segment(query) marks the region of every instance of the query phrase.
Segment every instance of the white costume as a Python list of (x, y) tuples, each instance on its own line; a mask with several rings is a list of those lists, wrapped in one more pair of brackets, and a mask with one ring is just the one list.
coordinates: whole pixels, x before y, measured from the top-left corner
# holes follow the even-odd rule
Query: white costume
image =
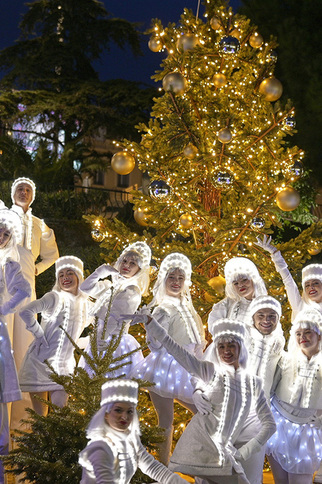
[(319, 467), (322, 456), (322, 363), (321, 342), (319, 352), (308, 359), (295, 341), (295, 331), (299, 328), (309, 328), (320, 334), (322, 319), (317, 311), (304, 310), (297, 315), (292, 326), (288, 352), (284, 355), (279, 364), (274, 383), (275, 387), (272, 403), (272, 409), (278, 430), (269, 441), (267, 445), (267, 450), (286, 472), (297, 474), (313, 474)]
[[(128, 246), (122, 253), (115, 264), (118, 266), (126, 255), (132, 253), (136, 255), (140, 269), (134, 276), (128, 278), (124, 277), (116, 270), (110, 266), (104, 264), (95, 270), (84, 282), (81, 286), (81, 289), (84, 293), (96, 298), (96, 301), (91, 309), (91, 315), (98, 317), (98, 325), (97, 334), (98, 340), (104, 341), (106, 347), (111, 340), (113, 336), (118, 336), (121, 330), (123, 322), (121, 315), (132, 314), (137, 310), (141, 302), (142, 294), (147, 290), (149, 276), (148, 276), (151, 257), (151, 252), (149, 247), (143, 242), (137, 242)], [(126, 365), (113, 371), (113, 378), (123, 374), (128, 375), (133, 367), (144, 359), (142, 353), (139, 349), (140, 346), (134, 337), (128, 333), (130, 323), (127, 323), (124, 328), (120, 344), (112, 355), (114, 359), (134, 350), (138, 350), (130, 356), (122, 359), (121, 364), (126, 363)], [(82, 357), (78, 365), (85, 368), (88, 373), (92, 372), (89, 366)], [(90, 343), (86, 351), (91, 357), (91, 350)], [(101, 280), (108, 276), (111, 276), (112, 280)]]
[(145, 450), (140, 441), (138, 418), (135, 410), (134, 418), (128, 429), (122, 432), (115, 429), (105, 422), (105, 413), (109, 411), (109, 404), (124, 402), (137, 404), (138, 385), (135, 381), (121, 379), (107, 382), (102, 388), (102, 397), (101, 408), (92, 419), (87, 432), (90, 441), (86, 448), (80, 453), (79, 461), (83, 468), (81, 484), (129, 484), (138, 466), (147, 475), (163, 484), (179, 484), (185, 482), (182, 478), (170, 471)]
[[(197, 359), (174, 341), (153, 318), (148, 325), (150, 333), (166, 347), (167, 351), (173, 355), (191, 374), (203, 382), (203, 390), (211, 403), (212, 409), (208, 415), (203, 415), (198, 412), (191, 420), (178, 442), (170, 461), (169, 469), (187, 474), (212, 479), (216, 476), (228, 476), (234, 473), (240, 474), (245, 483), (249, 482), (244, 474), (240, 460), (247, 460), (252, 453), (259, 451), (275, 430), (274, 422), (259, 379), (244, 370), (242, 360), (247, 358), (245, 349), (243, 345), (245, 330), (243, 323), (226, 319), (218, 320), (214, 326), (215, 332), (215, 349), (221, 337), (238, 341), (240, 348), (240, 367), (236, 370), (233, 366), (222, 363), (214, 349), (213, 361), (205, 361)], [(253, 401), (255, 407), (262, 426), (259, 432), (248, 442), (237, 451), (235, 444), (242, 429)]]
[[(58, 374), (67, 374), (72, 373), (75, 366), (74, 347), (67, 337), (65, 332), (58, 326), (62, 326), (72, 339), (77, 342), (87, 322), (87, 297), (79, 290), (76, 296), (66, 291), (59, 289), (57, 282), (54, 290), (46, 294), (41, 298), (26, 305), (20, 313), (21, 318), (25, 323), (27, 328), (35, 337), (26, 354), (19, 373), (20, 386), (23, 392), (45, 392), (63, 388), (50, 379), (51, 370), (45, 362), (46, 359)], [(56, 260), (56, 273), (58, 274), (60, 269), (68, 267), (74, 271), (81, 282), (82, 278), (82, 263), (77, 257), (67, 256)], [(42, 324), (38, 323), (36, 316), (40, 312), (42, 316)]]

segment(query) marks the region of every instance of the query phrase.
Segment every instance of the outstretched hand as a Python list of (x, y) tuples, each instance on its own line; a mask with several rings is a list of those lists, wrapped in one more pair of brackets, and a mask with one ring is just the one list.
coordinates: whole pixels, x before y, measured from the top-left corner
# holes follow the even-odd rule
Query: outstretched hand
[(264, 235), (262, 241), (259, 236), (258, 238), (257, 236), (257, 242), (255, 242), (255, 245), (257, 245), (263, 249), (271, 254), (275, 253), (277, 250), (275, 246), (271, 244), (272, 239), (270, 236)]

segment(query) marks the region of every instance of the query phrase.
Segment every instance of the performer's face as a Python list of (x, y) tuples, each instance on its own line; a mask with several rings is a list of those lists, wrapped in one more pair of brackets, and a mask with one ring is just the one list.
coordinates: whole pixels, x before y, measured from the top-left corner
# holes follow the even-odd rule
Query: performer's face
[(307, 328), (299, 328), (295, 333), (296, 340), (303, 353), (310, 359), (313, 355), (319, 352), (319, 344), (321, 336), (311, 329)]
[(307, 281), (306, 281), (304, 285), (304, 290), (308, 298), (313, 301), (318, 303), (322, 302), (322, 283), (320, 280), (316, 279), (312, 279)]
[(2, 249), (6, 247), (11, 238), (11, 232), (4, 226), (0, 226), (0, 249)]
[(31, 203), (33, 194), (32, 189), (29, 184), (25, 183), (20, 183), (16, 188), (14, 196), (14, 203), (19, 206), (23, 208), (24, 211), (27, 211)]
[(218, 343), (217, 348), (219, 357), (222, 362), (226, 364), (231, 365), (236, 369), (239, 367), (239, 359), (240, 349), (239, 344), (235, 341), (230, 341), (232, 342), (228, 342)]
[(235, 291), (238, 295), (247, 299), (252, 299), (254, 295), (254, 288), (253, 281), (245, 276), (238, 276), (233, 282), (233, 284)]
[(58, 274), (59, 285), (62, 290), (73, 294), (76, 295), (77, 293), (79, 281), (77, 276), (73, 270), (69, 268), (64, 268), (66, 269), (61, 269)]
[(110, 412), (105, 412), (105, 420), (108, 425), (114, 429), (120, 431), (126, 431), (130, 425), (133, 420), (135, 410), (135, 406), (131, 403), (127, 402), (115, 402)]
[(179, 269), (178, 268), (173, 271), (169, 273), (167, 277), (165, 282), (166, 294), (173, 297), (179, 297), (183, 289), (185, 280), (185, 276), (183, 272)]
[(272, 333), (276, 329), (278, 321), (278, 314), (273, 310), (269, 308), (262, 308), (253, 315), (253, 319), (254, 325), (257, 330), (264, 335), (268, 335)]
[(120, 267), (119, 271), (122, 276), (128, 278), (130, 278), (134, 276), (140, 269), (140, 268), (136, 261), (131, 255), (126, 256), (128, 255), (125, 254), (120, 263)]

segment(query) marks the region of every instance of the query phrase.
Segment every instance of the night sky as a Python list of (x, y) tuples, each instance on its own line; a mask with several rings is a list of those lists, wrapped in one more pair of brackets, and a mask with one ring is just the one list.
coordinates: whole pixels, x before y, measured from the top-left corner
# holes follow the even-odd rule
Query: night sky
[[(105, 8), (116, 17), (120, 17), (130, 21), (141, 23), (140, 31), (144, 31), (150, 26), (152, 18), (159, 18), (165, 27), (169, 22), (178, 22), (184, 7), (191, 8), (195, 13), (197, 10), (198, 0), (161, 0), (157, 1), (149, 0), (104, 0)], [(103, 55), (101, 63), (94, 65), (100, 74), (100, 79), (105, 80), (115, 78), (120, 78), (153, 84), (155, 83), (150, 78), (159, 67), (164, 54), (160, 53), (153, 53), (148, 49), (147, 44), (149, 39), (147, 35), (146, 40), (142, 45), (143, 56), (136, 58), (129, 52), (113, 47), (110, 52)], [(0, 40), (0, 50), (7, 46), (12, 45), (19, 35), (19, 30), (18, 26), (23, 14), (27, 9), (24, 0), (8, 0), (2, 11), (1, 17)], [(240, 3), (240, 0), (231, 0), (230, 4), (235, 10)], [(202, 5), (200, 11), (201, 19), (204, 10)]]

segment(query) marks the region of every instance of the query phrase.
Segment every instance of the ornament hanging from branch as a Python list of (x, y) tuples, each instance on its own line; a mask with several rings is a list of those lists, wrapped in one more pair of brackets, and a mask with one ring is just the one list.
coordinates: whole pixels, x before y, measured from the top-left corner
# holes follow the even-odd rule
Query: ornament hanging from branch
[(149, 40), (148, 45), (149, 49), (153, 52), (159, 52), (161, 51), (163, 47), (163, 43), (158, 38), (154, 37), (153, 37)]
[(193, 225), (193, 220), (192, 216), (188, 213), (187, 213), (180, 215), (179, 223), (180, 227), (184, 229), (188, 229), (192, 227)]
[(240, 44), (239, 40), (235, 37), (231, 36), (224, 36), (219, 42), (219, 47), (218, 49), (220, 54), (229, 56), (234, 55), (238, 53), (240, 49)]
[(252, 221), (251, 222), (251, 227), (258, 230), (264, 228), (265, 226), (265, 219), (264, 219), (261, 217), (254, 217)]
[(229, 143), (232, 139), (232, 134), (229, 128), (222, 128), (218, 133), (218, 138), (221, 143), (225, 144)]
[(195, 158), (198, 152), (198, 150), (196, 146), (195, 146), (191, 143), (189, 143), (183, 150), (183, 155), (187, 158), (191, 160)]
[(262, 36), (256, 32), (249, 37), (249, 44), (254, 48), (259, 48), (263, 44), (264, 40)]
[(138, 209), (134, 210), (134, 218), (136, 222), (137, 223), (142, 226), (147, 226), (149, 225), (148, 220), (150, 216), (148, 212), (148, 209), (139, 207)]
[(177, 42), (177, 46), (178, 50), (183, 50), (184, 52), (192, 50), (199, 44), (199, 38), (194, 34), (190, 33), (187, 33), (180, 36)]
[(164, 77), (162, 82), (163, 88), (166, 92), (172, 92), (177, 95), (183, 95), (187, 87), (187, 82), (185, 78), (181, 73), (177, 72), (172, 72), (170, 73), (169, 73)]
[(129, 152), (125, 151), (121, 151), (119, 152), (114, 154), (111, 161), (111, 165), (113, 170), (117, 173), (121, 175), (126, 175), (132, 172), (135, 167), (135, 159)]
[(262, 81), (259, 87), (259, 91), (264, 97), (266, 101), (273, 102), (277, 100), (281, 97), (283, 91), (283, 87), (280, 81), (274, 77), (270, 77), (272, 78), (267, 78)]
[(300, 203), (300, 195), (297, 190), (291, 187), (287, 187), (279, 191), (276, 197), (276, 203), (279, 208), (284, 211), (292, 211), (296, 209)]
[(213, 77), (213, 82), (215, 86), (215, 87), (220, 88), (225, 86), (227, 82), (227, 79), (225, 75), (221, 73), (215, 73)]
[(164, 201), (168, 200), (171, 196), (171, 188), (165, 181), (161, 180), (155, 180), (150, 183), (150, 184), (148, 188), (148, 191), (151, 198), (156, 201)]

